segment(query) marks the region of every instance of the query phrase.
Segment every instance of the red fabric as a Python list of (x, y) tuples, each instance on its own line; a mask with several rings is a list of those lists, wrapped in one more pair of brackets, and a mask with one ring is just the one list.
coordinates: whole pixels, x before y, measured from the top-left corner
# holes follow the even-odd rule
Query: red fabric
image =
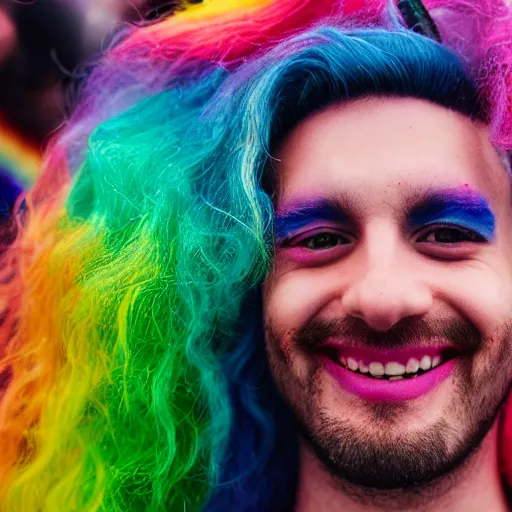
[(512, 397), (509, 397), (504, 409), (502, 424), (501, 424), (499, 453), (500, 459), (500, 468), (501, 472), (506, 478), (508, 483), (512, 488)]

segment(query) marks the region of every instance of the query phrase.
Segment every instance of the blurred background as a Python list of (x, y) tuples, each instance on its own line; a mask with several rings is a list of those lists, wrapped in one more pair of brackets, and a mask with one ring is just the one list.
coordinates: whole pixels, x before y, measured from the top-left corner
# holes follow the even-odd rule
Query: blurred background
[(170, 14), (176, 8), (176, 2), (159, 0), (0, 0), (0, 110), (5, 121), (23, 132), (26, 137), (35, 143), (40, 143), (61, 122), (63, 111), (66, 107), (63, 93), (71, 80), (77, 78), (77, 68), (106, 46), (115, 28), (125, 21), (141, 21)]
[(107, 47), (117, 28), (125, 22), (144, 22), (171, 15), (177, 8), (178, 0), (0, 0), (0, 250), (11, 242), (14, 232), (10, 229), (6, 229), (5, 225), (18, 195), (33, 183), (39, 167), (41, 151), (49, 137), (63, 122), (73, 105), (69, 93), (80, 80), (80, 68), (93, 59), (103, 48)]

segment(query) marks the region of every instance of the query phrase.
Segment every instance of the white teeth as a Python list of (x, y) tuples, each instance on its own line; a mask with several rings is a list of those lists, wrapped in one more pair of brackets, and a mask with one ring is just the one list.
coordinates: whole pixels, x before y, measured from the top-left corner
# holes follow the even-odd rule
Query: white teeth
[(409, 373), (415, 373), (419, 370), (420, 366), (420, 364), (418, 360), (414, 358), (410, 358), (406, 366), (406, 372)]
[(354, 359), (350, 357), (347, 360), (347, 364), (349, 369), (353, 371), (355, 371), (357, 370), (359, 366), (357, 361)]
[(381, 363), (377, 362), (373, 362), (369, 364), (369, 371), (371, 375), (376, 376), (383, 376), (385, 372), (384, 367)]
[(369, 373), (374, 377), (379, 378), (385, 375), (391, 380), (398, 380), (406, 375), (414, 378), (419, 370), (427, 371), (440, 365), (442, 358), (438, 355), (432, 357), (425, 355), (419, 360), (413, 357), (409, 359), (406, 365), (393, 361), (384, 364), (380, 362), (371, 362), (367, 365), (362, 361), (358, 361), (351, 357), (341, 357), (340, 361), (343, 366), (355, 372), (359, 371), (364, 374)]
[(420, 362), (420, 368), (425, 371), (430, 369), (431, 367), (432, 359), (430, 358), (431, 357), (426, 355), (424, 356), (423, 356)]
[(385, 373), (389, 376), (397, 376), (402, 375), (404, 374), (406, 369), (405, 366), (397, 362), (390, 362), (385, 365)]

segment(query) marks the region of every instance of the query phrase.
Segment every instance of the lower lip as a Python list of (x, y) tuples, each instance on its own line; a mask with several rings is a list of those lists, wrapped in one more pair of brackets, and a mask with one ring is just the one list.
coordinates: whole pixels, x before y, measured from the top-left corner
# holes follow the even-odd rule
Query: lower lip
[(438, 385), (452, 374), (454, 366), (454, 361), (453, 359), (425, 373), (418, 377), (395, 381), (390, 381), (383, 379), (378, 379), (357, 374), (345, 368), (326, 357), (322, 356), (321, 359), (327, 370), (341, 386), (345, 390), (361, 398), (374, 401), (387, 402), (393, 402), (411, 400), (422, 396), (435, 389)]

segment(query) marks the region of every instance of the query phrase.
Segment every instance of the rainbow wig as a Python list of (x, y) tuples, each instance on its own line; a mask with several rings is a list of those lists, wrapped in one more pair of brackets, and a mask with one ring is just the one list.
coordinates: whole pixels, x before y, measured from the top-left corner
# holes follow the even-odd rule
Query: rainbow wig
[[(45, 156), (41, 175), (16, 214), (20, 234), (0, 259), (0, 511), (4, 512), (129, 511), (287, 512), (293, 510), (298, 458), (294, 423), (272, 385), (264, 350), (259, 287), (273, 261), (273, 152), (291, 128), (312, 113), (334, 103), (368, 95), (410, 96), (428, 100), (490, 124), (494, 145), (505, 152), (512, 149), (512, 13), (505, 0), (431, 0), (425, 2), (442, 35), (442, 44), (405, 27), (398, 12), (384, 0), (212, 0), (190, 6), (167, 20), (122, 31), (89, 76), (76, 111)], [(502, 425), (501, 470), (512, 483), (512, 417)]]

